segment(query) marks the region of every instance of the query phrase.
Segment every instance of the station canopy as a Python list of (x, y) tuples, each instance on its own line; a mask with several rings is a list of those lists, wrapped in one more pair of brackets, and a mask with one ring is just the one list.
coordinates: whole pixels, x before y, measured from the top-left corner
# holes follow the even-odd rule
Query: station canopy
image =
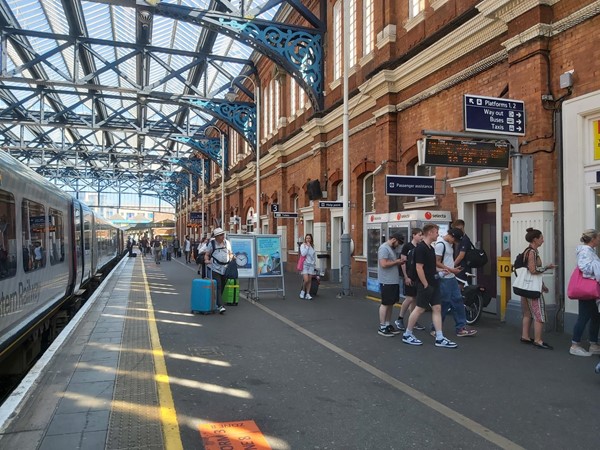
[[(319, 103), (322, 90), (321, 42), (324, 25), (296, 0), (0, 0), (0, 23), (2, 54), (0, 81), (0, 147), (69, 193), (93, 192), (101, 194), (122, 195), (155, 197), (173, 206), (189, 186), (195, 193), (201, 176), (208, 182), (211, 158), (221, 167), (219, 136), (215, 135), (214, 125), (219, 119), (229, 125), (255, 148), (256, 138), (256, 114), (253, 85), (257, 79), (255, 63), (257, 53), (266, 55), (294, 77), (307, 92), (314, 105)], [(284, 56), (281, 41), (290, 31), (305, 37), (294, 38), (292, 56)], [(293, 11), (305, 18), (303, 26), (285, 24), (285, 18)], [(238, 97), (235, 101), (225, 94), (234, 91)]]

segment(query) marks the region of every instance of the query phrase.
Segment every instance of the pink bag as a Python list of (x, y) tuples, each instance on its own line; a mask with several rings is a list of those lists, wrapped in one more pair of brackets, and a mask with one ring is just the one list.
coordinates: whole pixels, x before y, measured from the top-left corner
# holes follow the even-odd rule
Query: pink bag
[(304, 263), (306, 259), (306, 256), (304, 256), (300, 255), (297, 264), (297, 271), (301, 272), (303, 269)]
[(593, 300), (600, 299), (600, 284), (594, 279), (584, 278), (581, 271), (578, 267), (575, 267), (570, 278), (567, 289), (567, 294), (570, 299), (579, 300)]

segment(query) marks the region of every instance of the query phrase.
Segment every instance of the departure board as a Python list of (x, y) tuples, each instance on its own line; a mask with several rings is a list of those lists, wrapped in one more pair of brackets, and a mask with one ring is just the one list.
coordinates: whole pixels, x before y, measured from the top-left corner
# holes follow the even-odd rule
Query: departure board
[(425, 165), (444, 166), (475, 167), (479, 167), (507, 169), (509, 165), (509, 153), (510, 147), (508, 143), (504, 142), (489, 142), (473, 141), (438, 139), (428, 139), (425, 140)]

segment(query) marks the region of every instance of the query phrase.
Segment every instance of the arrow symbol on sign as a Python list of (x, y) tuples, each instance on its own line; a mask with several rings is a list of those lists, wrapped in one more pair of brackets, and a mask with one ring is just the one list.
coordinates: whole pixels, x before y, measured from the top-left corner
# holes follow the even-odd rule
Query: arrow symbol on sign
[(473, 98), (469, 98), (469, 103), (473, 104), (474, 102)]
[(520, 120), (515, 121), (519, 124), (520, 124), (523, 122)]
[(522, 115), (519, 111), (517, 114), (517, 118), (518, 116), (520, 118)]

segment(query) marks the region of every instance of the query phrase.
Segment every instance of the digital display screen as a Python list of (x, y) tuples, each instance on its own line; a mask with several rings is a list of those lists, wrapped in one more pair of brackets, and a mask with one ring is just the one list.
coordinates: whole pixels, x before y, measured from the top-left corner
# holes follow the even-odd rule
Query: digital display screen
[(444, 166), (475, 167), (483, 167), (490, 168), (507, 169), (509, 165), (509, 155), (510, 145), (505, 142), (487, 142), (462, 140), (432, 139), (425, 139), (425, 165)]

